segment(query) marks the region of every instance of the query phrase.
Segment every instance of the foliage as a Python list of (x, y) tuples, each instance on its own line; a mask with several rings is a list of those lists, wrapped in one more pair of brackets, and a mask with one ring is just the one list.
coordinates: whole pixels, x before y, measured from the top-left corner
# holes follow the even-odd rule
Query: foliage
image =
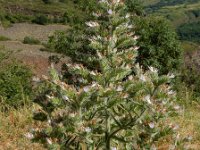
[(26, 44), (40, 44), (40, 41), (39, 40), (32, 37), (25, 36), (27, 37), (24, 37), (23, 43)]
[(42, 15), (37, 15), (32, 21), (32, 22), (37, 24), (44, 25), (48, 24), (50, 21), (50, 20), (47, 16), (40, 14)]
[[(163, 18), (157, 17), (146, 17), (142, 16), (140, 17), (136, 17), (132, 20), (135, 22), (136, 34), (140, 36), (138, 46), (140, 46), (139, 52), (137, 60), (146, 70), (150, 66), (158, 68), (160, 74), (166, 74), (169, 72), (177, 71), (181, 63), (182, 50), (175, 31), (171, 26), (170, 23)], [(52, 49), (57, 52), (62, 53), (66, 55), (71, 57), (74, 61), (81, 62), (90, 67), (91, 68), (97, 68), (97, 63), (93, 60), (88, 59), (92, 54), (93, 56), (96, 51), (89, 48), (89, 41), (84, 36), (92, 34), (83, 28), (75, 28), (70, 29), (67, 33), (65, 32), (58, 32), (53, 35), (49, 40), (49, 44)]]
[(189, 23), (184, 24), (179, 27), (178, 27), (177, 31), (179, 35), (181, 40), (185, 40), (190, 41), (199, 42), (200, 40), (200, 20), (199, 22)]
[(52, 0), (41, 0), (46, 4), (51, 4), (52, 2)]
[(0, 41), (6, 41), (11, 40), (9, 38), (4, 36), (0, 36)]
[(140, 46), (138, 57), (138, 61), (145, 69), (149, 66), (154, 66), (152, 67), (158, 68), (161, 74), (167, 74), (168, 72), (172, 72), (177, 71), (181, 64), (182, 52), (179, 41), (178, 41), (176, 33), (168, 21), (167, 22), (164, 18), (156, 17), (137, 17), (139, 18), (135, 20), (136, 24), (136, 33), (140, 36), (138, 45)]
[(12, 63), (8, 65), (0, 70), (0, 95), (2, 99), (4, 104), (8, 104), (8, 105), (16, 108), (20, 105), (22, 105), (28, 101), (31, 95), (31, 74), (30, 70), (22, 65)]
[(142, 5), (140, 1), (141, 0), (126, 0), (125, 3), (127, 7), (127, 11), (131, 13), (134, 13), (140, 16), (144, 14), (144, 10)]
[(44, 89), (35, 100), (42, 108), (35, 116), (44, 116), (37, 119), (48, 123), (47, 127), (40, 130), (35, 131), (35, 138), (48, 144), (53, 149), (109, 149), (154, 149), (158, 140), (162, 137), (174, 132), (173, 128), (170, 124), (169, 116), (175, 113), (175, 108), (176, 94), (171, 90), (170, 81), (173, 75), (158, 76), (158, 71), (151, 66), (149, 71), (143, 72), (139, 65), (135, 63), (138, 47), (136, 46), (137, 38), (132, 31), (133, 26), (130, 22), (130, 15), (124, 12), (125, 8), (123, 2), (117, 1), (108, 1), (104, 0), (99, 2), (100, 8), (97, 15), (95, 12), (96, 21), (87, 22), (88, 29), (92, 34), (87, 37), (90, 42), (90, 48), (95, 51), (91, 59), (96, 60), (100, 66), (97, 69), (92, 71), (80, 64), (67, 64), (66, 67), (73, 76), (64, 82), (60, 78), (54, 69), (50, 70), (51, 78), (46, 78), (44, 85)]
[(181, 81), (192, 91), (194, 98), (200, 97), (200, 86), (199, 88), (200, 82), (200, 77), (199, 79), (200, 74), (199, 72), (198, 65), (197, 67), (194, 63), (194, 65), (185, 65), (182, 70), (180, 77)]
[(200, 0), (170, 0), (164, 1), (160, 0), (158, 3), (148, 6), (148, 8), (155, 11), (156, 10), (160, 9), (162, 7), (169, 6), (173, 6), (179, 4), (184, 4), (195, 3), (199, 1)]

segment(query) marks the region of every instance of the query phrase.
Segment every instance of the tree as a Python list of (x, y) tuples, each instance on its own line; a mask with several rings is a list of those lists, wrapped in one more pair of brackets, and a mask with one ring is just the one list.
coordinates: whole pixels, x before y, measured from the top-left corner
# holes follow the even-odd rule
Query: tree
[(74, 76), (70, 79), (77, 83), (71, 85), (62, 81), (53, 68), (51, 71), (51, 78), (46, 78), (45, 88), (35, 100), (41, 107), (39, 114), (44, 117), (39, 119), (48, 122), (47, 128), (40, 131), (36, 131), (35, 138), (39, 138), (39, 140), (45, 139), (51, 148), (60, 149), (104, 149), (108, 150), (113, 149), (149, 149), (155, 147), (156, 141), (160, 138), (174, 131), (169, 125), (169, 116), (174, 112), (174, 103), (176, 99), (175, 93), (171, 89), (169, 83), (173, 75), (158, 76), (158, 71), (151, 66), (149, 71), (145, 72), (135, 62), (137, 55), (137, 37), (132, 31), (133, 26), (130, 21), (130, 15), (125, 13), (125, 8), (124, 3), (119, 0), (113, 0), (111, 1), (103, 0), (98, 3), (102, 8), (95, 13), (96, 21), (91, 21), (86, 23), (92, 34), (87, 37), (90, 42), (89, 46), (95, 52), (93, 58), (98, 62), (99, 66), (96, 70), (91, 71), (81, 64), (67, 64), (67, 70)]
[(182, 55), (182, 50), (180, 46), (180, 42), (178, 40), (177, 35), (175, 31), (169, 22), (163, 18), (150, 16), (151, 17), (138, 17), (138, 19), (135, 19), (136, 25), (136, 34), (140, 36), (138, 45), (140, 46), (138, 57), (137, 61), (143, 66), (144, 66), (146, 70), (150, 65), (156, 68), (158, 68), (161, 74), (166, 74), (170, 72), (176, 71), (180, 67)]

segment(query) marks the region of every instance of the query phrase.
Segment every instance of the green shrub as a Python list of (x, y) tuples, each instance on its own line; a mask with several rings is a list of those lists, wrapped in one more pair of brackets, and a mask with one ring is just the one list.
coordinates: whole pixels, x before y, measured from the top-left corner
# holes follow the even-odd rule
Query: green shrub
[(3, 103), (16, 108), (20, 105), (22, 105), (26, 103), (30, 100), (31, 94), (31, 77), (32, 75), (29, 69), (24, 66), (19, 64), (12, 63), (0, 70), (0, 94), (3, 99)]
[(137, 60), (145, 69), (149, 67), (147, 66), (152, 66), (159, 69), (160, 74), (168, 74), (166, 73), (177, 71), (180, 67), (182, 60), (182, 49), (178, 40), (177, 34), (169, 22), (165, 19), (161, 17), (153, 17), (149, 16), (151, 17), (139, 17), (135, 19), (136, 25), (136, 34), (140, 37), (138, 41), (139, 41), (138, 45), (140, 46), (139, 52)]
[[(97, 21), (91, 21), (86, 23), (92, 34), (87, 37), (90, 42), (89, 46), (96, 52), (91, 59), (95, 59), (100, 66), (92, 71), (88, 69), (81, 64), (67, 64), (66, 68), (73, 78), (67, 78), (64, 82), (53, 68), (50, 72), (52, 78), (46, 78), (43, 91), (39, 94), (35, 100), (42, 108), (35, 114), (35, 118), (48, 124), (46, 128), (34, 131), (35, 138), (49, 145), (49, 149), (88, 149), (92, 150), (97, 149), (104, 149), (108, 150), (115, 149), (122, 149), (126, 150), (139, 149), (155, 149), (157, 141), (165, 136), (170, 137), (170, 133), (177, 134), (170, 125), (170, 116), (176, 112), (176, 93), (171, 89), (170, 80), (175, 76), (171, 75), (159, 76), (157, 68), (149, 67), (148, 71), (144, 72), (140, 66), (135, 62), (137, 55), (137, 36), (134, 35), (132, 26), (128, 15), (124, 16), (124, 4), (118, 1), (100, 1), (99, 5), (103, 7), (99, 11), (101, 14)], [(176, 148), (177, 136), (174, 136), (173, 141), (175, 143), (174, 147)]]
[(52, 2), (52, 0), (41, 0), (46, 4), (51, 4)]
[(7, 41), (11, 39), (9, 38), (4, 36), (0, 36), (0, 41)]
[(43, 15), (37, 15), (32, 21), (32, 23), (40, 24), (41, 25), (45, 25), (51, 22), (49, 18), (47, 16)]
[(35, 45), (40, 44), (40, 41), (39, 40), (32, 37), (30, 37), (26, 36), (23, 41), (24, 44), (37, 44)]

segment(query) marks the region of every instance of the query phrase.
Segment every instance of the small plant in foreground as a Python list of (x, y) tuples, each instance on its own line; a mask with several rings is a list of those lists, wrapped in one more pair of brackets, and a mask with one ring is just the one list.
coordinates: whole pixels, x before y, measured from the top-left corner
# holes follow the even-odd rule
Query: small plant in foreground
[[(51, 78), (46, 78), (43, 91), (39, 94), (35, 100), (42, 108), (38, 113), (35, 113), (35, 119), (47, 122), (47, 127), (40, 130), (34, 131), (35, 138), (49, 145), (49, 148), (56, 149), (84, 149), (95, 150), (99, 149), (114, 150), (120, 150), (125, 149), (129, 150), (148, 149), (155, 149), (157, 141), (163, 137), (168, 136), (172, 133), (177, 137), (173, 127), (170, 123), (170, 116), (174, 114), (179, 107), (175, 105), (176, 99), (176, 95), (170, 86), (170, 80), (175, 76), (171, 75), (158, 76), (158, 69), (151, 67), (145, 73), (142, 68), (135, 63), (138, 48), (136, 45), (138, 37), (132, 32), (133, 26), (130, 22), (130, 15), (125, 13), (124, 3), (119, 0), (101, 0), (98, 4), (102, 7), (93, 15), (97, 18), (95, 22), (87, 22), (88, 29), (94, 34), (88, 37), (90, 42), (90, 47), (96, 51), (95, 55), (90, 59), (95, 59), (99, 65), (97, 69), (92, 71), (80, 64), (66, 64), (67, 71), (73, 76), (68, 80), (64, 82), (54, 69), (50, 70)], [(177, 143), (177, 139), (173, 139), (175, 148)], [(71, 82), (74, 84), (69, 84)]]
[(25, 104), (26, 103), (30, 103), (29, 99), (32, 95), (31, 89), (32, 91), (31, 80), (32, 74), (30, 70), (26, 67), (20, 64), (11, 63), (6, 67), (0, 70), (0, 102), (2, 102), (1, 105), (7, 105), (12, 107), (17, 108), (20, 106)]
[(27, 37), (24, 37), (23, 43), (26, 44), (40, 44), (40, 41), (39, 40), (32, 37), (25, 36)]

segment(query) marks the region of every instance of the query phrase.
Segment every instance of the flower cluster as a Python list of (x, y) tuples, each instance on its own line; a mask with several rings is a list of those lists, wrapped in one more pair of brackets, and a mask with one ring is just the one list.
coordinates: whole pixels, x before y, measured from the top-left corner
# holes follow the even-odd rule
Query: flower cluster
[(40, 139), (43, 137), (47, 139), (47, 143), (51, 143), (51, 147), (58, 147), (62, 149), (111, 149), (115, 150), (125, 149), (129, 150), (136, 149), (149, 149), (156, 146), (156, 142), (162, 137), (174, 132), (175, 126), (169, 124), (169, 116), (175, 113), (179, 108), (175, 105), (176, 99), (176, 93), (170, 88), (170, 81), (175, 76), (171, 74), (163, 76), (158, 76), (158, 70), (150, 66), (148, 71), (144, 72), (142, 68), (135, 62), (138, 48), (136, 44), (138, 37), (134, 35), (133, 26), (130, 22), (130, 14), (124, 15), (124, 6), (122, 1), (118, 0), (100, 0), (99, 3), (101, 10), (94, 15), (98, 18), (96, 22), (86, 22), (89, 29), (94, 31), (94, 35), (89, 38), (91, 48), (96, 50), (96, 56), (100, 67), (95, 70), (90, 70), (79, 64), (67, 64), (68, 71), (73, 75), (72, 79), (74, 84), (66, 84), (52, 68), (51, 73), (51, 78), (46, 79), (45, 85), (46, 89), (34, 100), (42, 107), (42, 113), (40, 109), (40, 116), (45, 116), (39, 120), (46, 121), (48, 125), (40, 133)]

